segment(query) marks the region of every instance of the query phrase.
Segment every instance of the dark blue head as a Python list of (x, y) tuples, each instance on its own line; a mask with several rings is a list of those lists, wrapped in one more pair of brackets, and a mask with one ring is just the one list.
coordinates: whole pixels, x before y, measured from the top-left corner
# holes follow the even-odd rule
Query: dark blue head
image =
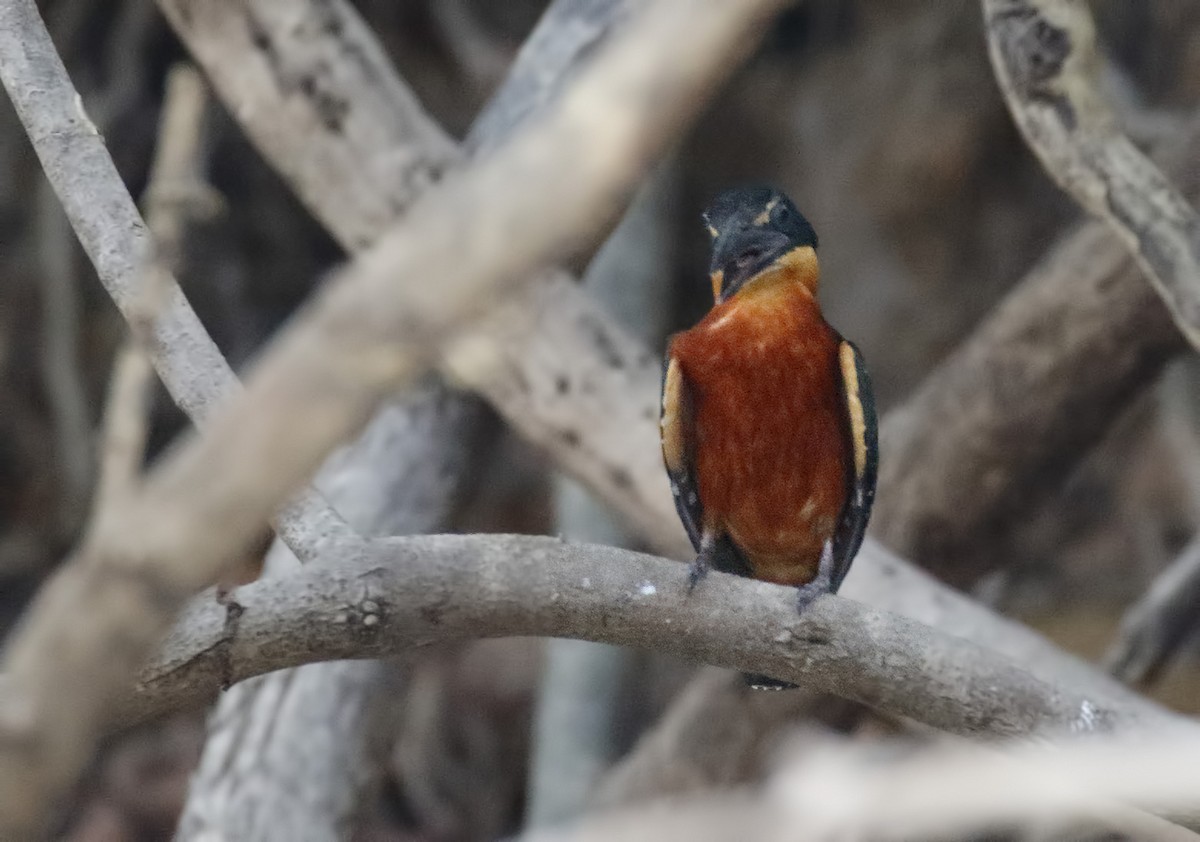
[(713, 239), (711, 272), (715, 298), (719, 303), (729, 298), (746, 282), (797, 248), (818, 246), (814, 229), (784, 193), (766, 185), (730, 189), (712, 202), (703, 215)]

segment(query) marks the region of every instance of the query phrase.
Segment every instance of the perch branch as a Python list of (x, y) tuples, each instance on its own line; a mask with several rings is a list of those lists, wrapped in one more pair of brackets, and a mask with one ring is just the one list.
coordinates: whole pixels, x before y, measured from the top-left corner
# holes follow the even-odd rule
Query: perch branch
[[(436, 643), (484, 637), (527, 635), (580, 638), (669, 652), (703, 662), (788, 679), (960, 734), (1006, 736), (1146, 728), (1152, 724), (1124, 692), (1113, 695), (1080, 691), (1066, 682), (1046, 682), (984, 647), (917, 622), (846, 599), (826, 599), (799, 617), (790, 589), (724, 575), (689, 596), (677, 562), (601, 545), (569, 544), (552, 538), (485, 535), (392, 538), (372, 540), (335, 567), (309, 566), (284, 580), (254, 583), (238, 591), (244, 611), (232, 637), (222, 626), (222, 612), (208, 600), (196, 601), (153, 665), (142, 674), (138, 693), (149, 697), (161, 688), (193, 694), (221, 673), (237, 679), (315, 659), (378, 657)], [(1153, 726), (1183, 728), (1183, 720), (1159, 715)]]
[[(648, 8), (578, 79), (549, 116), (468, 172), (419, 201), (420, 208), (341, 274), (306, 312), (295, 320), (256, 366), (245, 393), (231, 397), (204, 432), (168, 454), (105, 529), (92, 532), (77, 554), (39, 595), (5, 653), (4, 699), (0, 700), (0, 835), (22, 837), (38, 827), (50, 799), (63, 790), (83, 764), (129, 678), (189, 593), (212, 579), (336, 443), (362, 426), (384, 395), (411, 380), (430, 361), (438, 342), (485, 308), (501, 286), (510, 286), (537, 265), (562, 255), (613, 214), (658, 152), (748, 50), (781, 0), (757, 0), (734, 5), (675, 0)], [(33, 115), (46, 111), (30, 88), (44, 89), (28, 75), (34, 59), (63, 74), (32, 0), (8, 0), (0, 5), (0, 70), (36, 145), (58, 142)], [(463, 229), (477, 233), (471, 249), (460, 247)], [(663, 51), (664, 43), (686, 43), (685, 51)]]
[[(1023, 625), (996, 615), (967, 597), (940, 585), (895, 557), (874, 542), (868, 540), (843, 592), (879, 611), (899, 614), (944, 634), (970, 641), (1018, 664), (1043, 684), (1071, 688), (1093, 701), (1102, 700), (1152, 729), (1180, 728), (1183, 720), (1127, 689), (1088, 664), (1061, 651)], [(213, 644), (223, 633), (223, 615), (203, 599), (178, 625), (168, 645), (143, 675), (136, 694), (121, 706), (122, 724), (132, 724), (161, 713), (196, 704), (213, 697), (228, 677), (253, 674), (230, 671), (227, 647)], [(603, 549), (614, 558), (643, 559), (647, 557), (614, 549)], [(594, 572), (584, 572), (580, 576), (594, 582)], [(423, 538), (402, 540), (428, 542), (444, 539)], [(607, 562), (595, 562), (601, 572)], [(363, 547), (356, 545), (352, 552), (363, 552)], [(709, 707), (695, 703), (700, 712)], [(616, 592), (629, 593), (630, 586)], [(757, 616), (757, 609), (744, 616)], [(768, 729), (771, 720), (760, 723)], [(488, 536), (478, 539), (486, 544)]]

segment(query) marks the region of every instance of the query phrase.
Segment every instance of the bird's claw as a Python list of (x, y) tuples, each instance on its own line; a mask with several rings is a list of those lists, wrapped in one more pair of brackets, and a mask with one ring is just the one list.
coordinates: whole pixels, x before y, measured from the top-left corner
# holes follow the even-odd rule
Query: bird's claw
[(797, 588), (797, 610), (801, 615), (815, 602), (821, 597), (833, 593), (832, 579), (833, 559), (831, 542), (826, 542), (819, 564), (817, 576), (810, 582)]
[(710, 567), (699, 557), (689, 565), (687, 581), (687, 592), (689, 596), (701, 580), (707, 576)]
[(802, 615), (815, 602), (821, 597), (827, 595), (829, 591), (828, 587), (822, 583), (816, 581), (798, 587), (797, 590), (796, 600), (797, 612)]

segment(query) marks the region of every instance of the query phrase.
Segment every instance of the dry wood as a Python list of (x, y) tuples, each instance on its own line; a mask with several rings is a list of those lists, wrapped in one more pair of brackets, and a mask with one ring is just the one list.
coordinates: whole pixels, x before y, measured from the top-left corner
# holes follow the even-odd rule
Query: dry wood
[[(208, 727), (208, 738), (175, 839), (261, 839), (322, 840), (345, 837), (381, 783), (392, 703), (403, 686), (394, 664), (361, 660), (311, 664), (237, 684), (222, 695)], [(355, 444), (332, 455), (314, 483), (360, 535), (407, 534), (446, 529), (474, 460), (478, 458), (480, 407), (430, 381), (379, 412)], [(292, 575), (299, 563), (279, 540), (268, 555), (265, 576)], [(328, 548), (309, 563), (334, 564), (341, 551)]]
[(386, 704), (393, 674), (384, 664), (372, 661), (335, 661), (267, 675), (240, 684), (224, 697), (210, 724), (208, 740), (174, 839), (181, 840), (295, 840), (301, 842), (349, 838), (367, 797), (378, 793), (388, 719)]
[[(348, 248), (373, 239), (384, 221), (441, 171), (463, 157), (419, 105), (349, 5), (337, 1), (300, 7), (278, 0), (234, 4), (158, 1), (228, 107), (273, 166), (281, 172), (331, 234)], [(662, 552), (683, 555), (691, 549), (675, 514), (658, 454), (657, 429), (659, 360), (612, 321), (605, 309), (582, 292), (565, 272), (555, 270), (488, 316), (459, 354), (451, 353), (445, 366), (452, 378), (484, 395), (523, 435), (538, 443)], [(467, 145), (477, 154), (488, 154), (541, 109), (561, 95), (564, 85), (629, 12), (624, 1), (570, 0), (555, 4), (518, 59), (511, 74), (470, 133)], [(397, 160), (413, 167), (398, 189), (380, 190), (379, 184), (394, 184)], [(321, 119), (322, 105), (336, 101), (345, 118), (336, 122)], [(333, 57), (352, 55), (355, 61), (339, 66)]]
[[(251, 2), (201, 5), (162, 4), (193, 50), (208, 63), (210, 73), (237, 113), (250, 116), (251, 134), (267, 153), (295, 162), (285, 173), (347, 250), (358, 251), (374, 241), (443, 170), (456, 151), (407, 90), (396, 83), (379, 45), (348, 3)], [(340, 838), (379, 782), (382, 754), (383, 696), (396, 693), (397, 675), (389, 665), (358, 661), (310, 665), (237, 685), (221, 698), (197, 774), (192, 783), (177, 838), (260, 838), (267, 828), (290, 839)], [(353, 448), (330, 459), (315, 485), (360, 534), (402, 534), (446, 529), (487, 418), (479, 400), (430, 381), (411, 398), (383, 409)], [(268, 572), (290, 572), (295, 562), (278, 542), (269, 555)], [(311, 563), (328, 564), (336, 551), (310, 555)], [(341, 108), (338, 100), (354, 99), (354, 108)], [(324, 137), (337, 137), (340, 147), (321, 142)], [(259, 734), (261, 739), (246, 742), (244, 733)]]
[(1127, 610), (1122, 620), (1117, 638), (1111, 645), (1104, 658), (1105, 666), (1123, 681), (1133, 684), (1150, 683), (1196, 627), (1200, 602), (1200, 540), (1193, 539), (1174, 562), (1157, 576), (1145, 595)]
[[(1094, 670), (1088, 683), (1077, 679), (1089, 669), (1081, 664), (1044, 677), (1055, 650), (1042, 642), (1043, 661), (1027, 669), (966, 637), (847, 599), (829, 598), (798, 617), (790, 589), (724, 575), (689, 596), (676, 563), (620, 549), (537, 537), (479, 535), (381, 539), (370, 541), (333, 568), (308, 567), (283, 581), (255, 583), (238, 592), (245, 611), (231, 636), (215, 607), (202, 600), (194, 604), (140, 682), (141, 704), (174, 706), (211, 688), (216, 675), (237, 679), (316, 658), (375, 657), (437, 642), (506, 635), (568, 636), (670, 652), (707, 663), (782, 677), (957, 733), (1003, 735), (1133, 729), (1195, 730), (1185, 720), (1157, 709)], [(976, 617), (978, 638), (1003, 629), (1005, 620)], [(955, 605), (939, 601), (929, 608), (954, 630)]]
[(144, 202), (147, 207), (147, 224), (154, 243), (130, 306), (129, 338), (115, 360), (106, 411), (97, 497), (97, 516), (103, 516), (103, 507), (116, 498), (132, 492), (144, 458), (149, 416), (148, 391), (153, 376), (154, 334), (153, 330), (173, 281), (171, 274), (178, 271), (186, 225), (201, 215), (210, 195), (202, 180), (205, 112), (208, 105), (207, 91), (196, 69), (180, 64), (169, 72), (159, 128), (159, 136)]
[[(595, 470), (595, 475), (599, 477), (599, 481), (611, 488), (614, 486), (619, 486), (621, 483), (612, 483), (613, 476), (621, 476), (615, 473), (610, 474), (610, 471), (606, 470)], [(538, 428), (538, 432), (543, 435), (550, 435), (557, 432), (561, 432), (565, 429), (571, 429), (571, 427), (559, 427), (558, 431), (556, 431), (552, 428), (544, 425)], [(605, 396), (601, 395), (595, 403), (601, 407), (611, 408), (613, 404), (604, 400)], [(588, 458), (595, 462), (597, 457), (592, 452), (592, 455), (588, 455), (588, 453), (584, 453), (584, 456), (576, 457), (576, 461), (588, 461)], [(600, 342), (597, 344), (602, 344), (605, 340), (612, 337), (611, 333), (607, 333), (600, 331), (599, 336)], [(626, 508), (637, 505), (636, 499), (631, 503), (627, 498), (624, 504)], [(569, 444), (572, 439), (578, 440), (568, 435), (563, 435), (563, 438), (566, 444)], [(575, 416), (566, 417), (566, 410), (564, 410), (564, 416), (566, 420), (571, 421), (575, 419)], [(656, 363), (651, 362), (646, 367), (653, 370)], [(647, 379), (650, 381), (655, 381), (653, 388), (656, 387), (656, 373), (654, 377)], [(564, 445), (562, 450), (567, 451), (571, 450), (571, 447)], [(546, 381), (547, 386), (554, 382), (552, 380), (547, 378)], [(547, 315), (547, 319), (553, 318), (553, 313), (552, 311)], [(652, 460), (648, 464), (652, 465), (656, 469), (656, 462)], [(589, 434), (584, 428), (582, 433), (587, 438)], [(669, 525), (673, 523), (669, 516), (666, 521)], [(653, 392), (649, 389), (645, 390), (648, 396)], [(601, 452), (600, 459), (604, 458), (606, 454)], [(547, 342), (547, 348), (552, 348), (552, 344)], [(634, 355), (630, 354), (630, 361), (635, 359)], [(578, 383), (586, 383), (586, 380), (578, 380)], [(624, 345), (624, 349), (628, 350), (630, 345)], [(657, 528), (661, 530), (662, 526), (660, 522)], [(610, 452), (620, 452), (615, 450), (610, 449)], [(617, 461), (617, 467), (620, 468), (620, 463)], [(553, 355), (550, 359), (556, 359)], [(600, 467), (604, 467), (601, 461)], [(626, 494), (628, 494), (628, 489), (626, 489)], [(615, 379), (613, 383), (617, 383)], [(950, 439), (954, 437), (946, 437)], [(619, 334), (616, 338), (619, 339)]]
[(1200, 349), (1200, 216), (1153, 162), (1123, 134), (1101, 92), (1097, 76), (1104, 62), (1096, 46), (1095, 25), (1083, 0), (983, 0), (989, 53), (1008, 106), (1030, 146), (1041, 159), (1049, 174), (1087, 210), (1105, 221), (1123, 241), (1165, 303), (1181, 333)]
[(1196, 840), (1198, 834), (1133, 807), (1166, 812), (1194, 827), (1198, 813), (1194, 756), (1200, 744), (1161, 738), (1129, 741), (1103, 734), (1051, 747), (1033, 740), (984, 747), (956, 741), (887, 756), (876, 750), (844, 745), (814, 750), (811, 746), (788, 762), (768, 787), (768, 799), (783, 809), (778, 832), (766, 838), (863, 838), (893, 840), (966, 835), (1003, 824), (1038, 825), (1057, 822), (1064, 831), (1081, 825), (1122, 830), (1133, 839)]
[(271, 0), (231, 3), (220, 0), (158, 0), (159, 6), (253, 142), (317, 218), (350, 253), (368, 247), (411, 203), (461, 157), (453, 142), (427, 114), (396, 73), (375, 37), (350, 3)]
[(1161, 842), (1195, 842), (1199, 835), (1144, 810), (1193, 815), (1196, 805), (1195, 755), (1200, 745), (1193, 742), (1133, 741), (1093, 737), (1051, 747), (1032, 740), (986, 748), (954, 741), (924, 749), (902, 746), (812, 745), (812, 739), (783, 755), (784, 765), (762, 791), (668, 801), (594, 817), (569, 828), (523, 836), (521, 842), (589, 842), (607, 839), (646, 840), (683, 838), (724, 842), (749, 838), (783, 842), (804, 842), (837, 839), (903, 840), (937, 838), (970, 838), (1002, 828), (1033, 832), (1032, 838), (1092, 838), (1088, 831), (1120, 832), (1124, 838)]

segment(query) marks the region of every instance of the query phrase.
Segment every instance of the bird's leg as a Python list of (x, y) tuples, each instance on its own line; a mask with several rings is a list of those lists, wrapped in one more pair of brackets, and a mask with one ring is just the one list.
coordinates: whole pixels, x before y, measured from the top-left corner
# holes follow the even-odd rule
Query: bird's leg
[(832, 579), (834, 563), (833, 556), (832, 541), (826, 541), (821, 556), (816, 577), (811, 581), (797, 588), (797, 609), (802, 615), (808, 607), (820, 597), (832, 593)]
[(702, 533), (700, 549), (696, 557), (689, 566), (687, 590), (689, 595), (701, 580), (706, 577), (713, 564), (717, 546), (717, 538), (715, 533), (706, 528)]

